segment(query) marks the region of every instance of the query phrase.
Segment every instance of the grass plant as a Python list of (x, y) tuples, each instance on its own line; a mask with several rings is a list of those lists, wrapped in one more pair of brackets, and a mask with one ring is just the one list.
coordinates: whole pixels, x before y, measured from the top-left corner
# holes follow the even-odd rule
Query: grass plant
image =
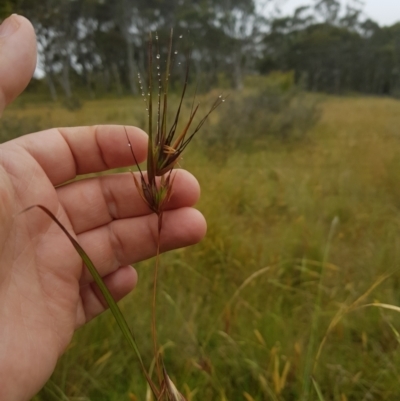
[[(147, 106), (148, 116), (148, 130), (149, 134), (146, 176), (142, 173), (126, 130), (127, 139), (134, 161), (139, 169), (140, 177), (140, 183), (132, 172), (132, 176), (136, 187), (143, 200), (158, 217), (158, 228), (157, 247), (153, 283), (152, 310), (152, 335), (154, 358), (159, 388), (158, 391), (151, 380), (151, 373), (146, 377), (153, 393), (157, 400), (181, 401), (186, 400), (177, 389), (167, 373), (157, 339), (157, 311), (156, 307), (157, 301), (157, 286), (160, 258), (160, 241), (164, 211), (172, 193), (174, 177), (173, 170), (185, 149), (210, 115), (225, 99), (220, 95), (214, 102), (210, 109), (194, 128), (191, 127), (200, 105), (194, 105), (194, 98), (189, 117), (180, 132), (177, 133), (181, 115), (182, 104), (184, 100), (188, 83), (189, 63), (186, 68), (186, 74), (180, 99), (172, 124), (167, 125), (168, 113), (168, 101), (169, 81), (173, 60), (173, 31), (171, 31), (164, 74), (159, 61), (161, 57), (159, 52), (158, 35), (156, 35), (156, 54), (157, 66), (156, 70), (157, 98), (155, 120), (153, 114), (153, 77), (154, 73), (153, 62), (153, 45), (151, 33), (149, 39), (148, 62), (148, 83), (147, 87), (148, 99), (144, 95)], [(161, 178), (157, 182), (157, 177)]]
[[(166, 61), (165, 72), (161, 66), (159, 61), (161, 57), (159, 48), (158, 37), (156, 33), (156, 53), (157, 67), (156, 71), (157, 95), (155, 126), (154, 130), (153, 101), (153, 76), (155, 72), (153, 66), (154, 51), (153, 47), (152, 34), (149, 35), (147, 88), (139, 73), (138, 77), (148, 114), (148, 133), (149, 133), (146, 176), (142, 171), (136, 157), (126, 129), (125, 130), (128, 145), (140, 175), (140, 183), (132, 172), (135, 187), (146, 205), (158, 216), (158, 232), (152, 294), (151, 321), (151, 334), (153, 346), (153, 362), (149, 369), (146, 368), (137, 343), (133, 334), (126, 321), (124, 316), (90, 258), (79, 244), (69, 233), (49, 209), (42, 205), (34, 205), (27, 208), (22, 213), (37, 207), (45, 213), (56, 223), (69, 239), (89, 270), (112, 312), (125, 338), (132, 348), (152, 394), (157, 401), (185, 401), (185, 397), (178, 390), (168, 374), (163, 360), (162, 349), (157, 342), (157, 285), (160, 260), (160, 242), (164, 210), (172, 194), (174, 177), (173, 171), (183, 152), (210, 115), (225, 100), (220, 94), (207, 113), (200, 120), (193, 129), (192, 124), (199, 108), (199, 104), (195, 105), (193, 101), (189, 116), (181, 132), (177, 133), (181, 115), (182, 104), (184, 100), (188, 83), (189, 69), (189, 62), (186, 68), (186, 74), (180, 99), (172, 124), (167, 124), (168, 114), (168, 99), (169, 81), (173, 59), (173, 31), (171, 30)], [(152, 374), (156, 370), (157, 382), (153, 381)], [(147, 90), (147, 97), (143, 91)], [(145, 397), (150, 399), (151, 395)]]

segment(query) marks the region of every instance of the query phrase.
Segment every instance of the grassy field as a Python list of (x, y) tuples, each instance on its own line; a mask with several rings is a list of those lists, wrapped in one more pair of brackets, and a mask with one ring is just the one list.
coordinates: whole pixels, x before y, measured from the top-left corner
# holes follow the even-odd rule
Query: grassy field
[[(325, 97), (321, 103), (321, 119), (304, 140), (286, 143), (261, 140), (253, 150), (234, 149), (222, 160), (211, 158), (200, 140), (194, 144), (181, 164), (197, 176), (202, 186), (202, 199), (198, 206), (207, 218), (209, 228), (207, 238), (197, 246), (163, 255), (159, 299), (159, 338), (165, 349), (165, 361), (171, 375), (188, 400), (241, 400), (306, 401), (319, 399), (311, 377), (319, 387), (324, 399), (339, 401), (400, 400), (400, 316), (397, 311), (383, 308), (383, 304), (400, 306), (400, 102), (392, 99), (352, 97)], [(110, 314), (106, 314), (77, 332), (69, 349), (62, 358), (51, 380), (34, 401), (72, 400), (115, 401), (146, 400), (146, 388), (134, 357), (123, 340)], [(34, 127), (101, 123), (144, 124), (142, 104), (130, 99), (87, 101), (81, 110), (73, 113), (51, 105), (35, 105), (22, 102), (5, 114), (9, 129), (22, 132)], [(121, 305), (133, 329), (146, 361), (151, 358), (149, 305), (152, 261), (136, 265), (141, 280), (138, 287)], [(24, 122), (16, 123), (18, 117), (24, 117)]]

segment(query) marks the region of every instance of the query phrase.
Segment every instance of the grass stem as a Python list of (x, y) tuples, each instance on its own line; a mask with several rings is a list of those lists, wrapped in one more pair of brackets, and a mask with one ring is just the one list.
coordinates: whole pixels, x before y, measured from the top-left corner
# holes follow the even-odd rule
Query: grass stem
[(312, 379), (311, 374), (314, 359), (315, 361), (314, 352), (316, 338), (318, 334), (319, 322), (321, 312), (322, 294), (322, 289), (325, 273), (325, 267), (329, 259), (330, 249), (334, 234), (339, 221), (338, 217), (335, 217), (332, 221), (329, 232), (328, 238), (323, 257), (323, 262), (321, 268), (319, 281), (313, 316), (312, 318), (311, 331), (307, 351), (303, 381), (303, 392), (301, 400), (304, 401), (308, 401), (310, 396), (311, 384)]
[(158, 274), (160, 259), (160, 242), (162, 219), (162, 215), (158, 215), (158, 224), (157, 245), (156, 258), (154, 272), (153, 283), (152, 306), (152, 335), (154, 355), (156, 366), (157, 375), (160, 386), (162, 383), (162, 374), (159, 362), (159, 354), (157, 340), (157, 315), (156, 311), (157, 299), (157, 288)]

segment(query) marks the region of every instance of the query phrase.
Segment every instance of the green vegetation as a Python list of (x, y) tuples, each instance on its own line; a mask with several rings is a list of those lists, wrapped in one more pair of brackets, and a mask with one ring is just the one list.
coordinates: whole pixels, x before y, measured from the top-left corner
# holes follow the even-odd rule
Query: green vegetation
[(221, 86), (242, 89), (247, 75), (279, 71), (294, 71), (296, 82), (301, 83), (309, 90), (339, 94), (357, 92), (398, 97), (400, 93), (400, 61), (399, 57), (400, 23), (387, 27), (382, 27), (364, 13), (363, 0), (303, 0), (292, 15), (276, 14), (271, 11), (284, 3), (280, 0), (207, 0), (201, 1), (183, 0), (48, 0), (42, 1), (20, 0), (2, 0), (0, 7), (0, 18), (11, 12), (22, 14), (31, 20), (37, 33), (40, 71), (43, 78), (32, 83), (30, 90), (54, 100), (63, 100), (64, 106), (71, 109), (79, 109), (82, 98), (133, 95), (141, 94), (137, 75), (146, 76), (146, 47), (149, 30), (158, 31), (160, 38), (159, 45), (161, 54), (166, 50), (168, 33), (172, 26), (181, 40), (175, 40), (176, 61), (171, 80), (173, 86), (184, 74), (179, 65), (184, 67), (187, 56), (190, 52), (193, 71), (191, 80), (201, 83), (200, 88), (205, 91)]
[[(398, 382), (400, 361), (399, 342), (400, 318), (397, 312), (377, 307), (361, 307), (374, 302), (400, 305), (400, 235), (400, 136), (400, 102), (391, 99), (356, 97), (326, 97), (319, 105), (321, 118), (301, 140), (285, 141), (257, 136), (254, 147), (232, 146), (222, 163), (200, 137), (180, 164), (197, 175), (202, 187), (202, 197), (199, 207), (209, 222), (208, 236), (200, 245), (166, 254), (161, 260), (159, 304), (159, 339), (165, 350), (165, 362), (171, 376), (188, 400), (336, 400), (394, 400), (400, 397)], [(34, 401), (72, 400), (119, 401), (144, 400), (146, 389), (137, 363), (111, 315), (107, 313), (77, 332), (73, 342), (61, 360), (51, 380)], [(103, 123), (144, 124), (143, 103), (130, 97), (114, 100), (87, 101), (80, 110), (72, 113), (55, 104), (18, 104), (4, 114), (5, 122), (14, 123), (19, 134), (33, 127)], [(120, 306), (134, 330), (144, 359), (148, 362), (153, 354), (150, 333), (151, 285), (153, 260), (136, 265), (140, 278), (137, 289)], [(223, 107), (212, 116), (207, 131), (220, 132), (224, 114), (240, 100), (232, 94)], [(252, 132), (257, 125), (257, 118), (247, 120), (246, 132)], [(203, 101), (215, 99), (215, 94), (209, 94)]]

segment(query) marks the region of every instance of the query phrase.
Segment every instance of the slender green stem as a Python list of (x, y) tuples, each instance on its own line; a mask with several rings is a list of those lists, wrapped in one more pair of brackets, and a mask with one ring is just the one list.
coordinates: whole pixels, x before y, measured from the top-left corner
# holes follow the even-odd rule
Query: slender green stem
[(303, 381), (303, 391), (301, 401), (308, 401), (310, 396), (311, 382), (312, 379), (311, 374), (313, 361), (315, 357), (314, 352), (316, 338), (318, 334), (319, 323), (321, 311), (322, 295), (322, 288), (325, 272), (325, 267), (328, 262), (331, 245), (336, 228), (339, 222), (338, 217), (335, 217), (331, 224), (327, 242), (323, 256), (318, 287), (317, 294), (314, 306), (314, 310), (312, 318), (311, 328), (311, 332), (309, 340), (305, 365)]
[(156, 369), (160, 386), (163, 380), (159, 360), (157, 338), (156, 320), (157, 320), (156, 314), (157, 294), (157, 287), (158, 275), (160, 256), (160, 246), (161, 226), (162, 216), (161, 213), (158, 217), (158, 225), (157, 246), (156, 259), (154, 271), (153, 283), (152, 306), (152, 335), (154, 356), (156, 364)]

